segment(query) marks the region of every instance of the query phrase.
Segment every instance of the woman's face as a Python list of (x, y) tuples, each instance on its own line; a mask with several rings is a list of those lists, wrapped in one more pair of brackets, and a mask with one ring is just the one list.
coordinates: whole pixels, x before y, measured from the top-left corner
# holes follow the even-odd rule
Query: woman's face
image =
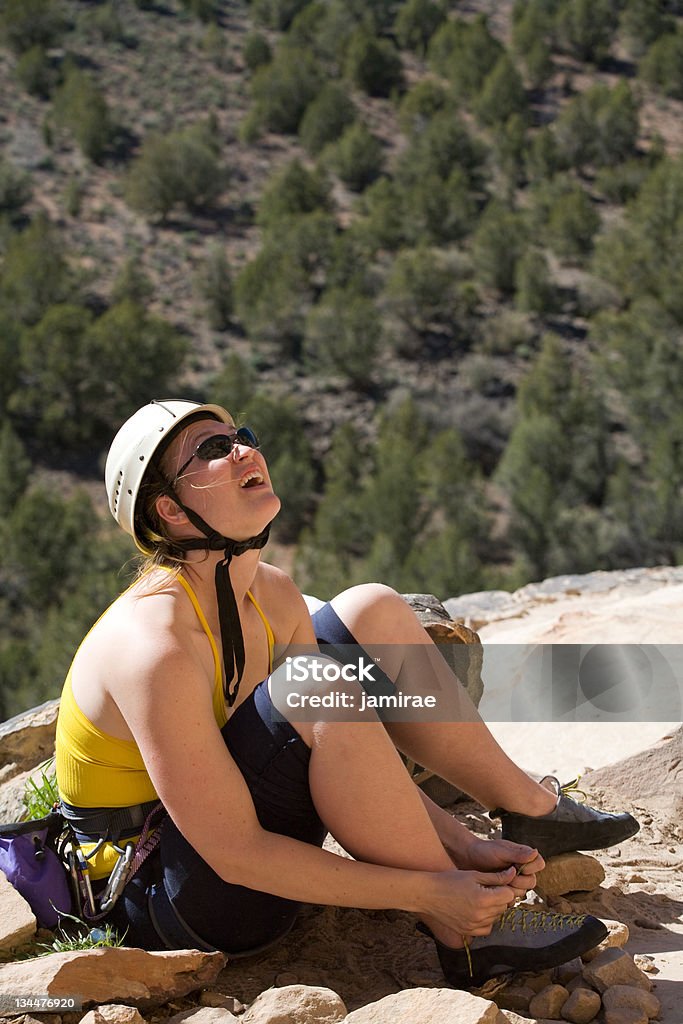
[[(234, 437), (236, 427), (210, 419), (193, 422), (172, 441), (162, 460), (162, 471), (173, 484), (175, 490), (182, 502), (202, 517), (211, 527), (236, 540), (243, 540), (258, 534), (274, 517), (280, 509), (280, 501), (273, 491), (265, 459), (261, 452), (237, 441), (228, 455), (204, 460), (193, 454), (203, 441), (216, 436)], [(188, 532), (199, 535), (198, 531), (188, 524)]]

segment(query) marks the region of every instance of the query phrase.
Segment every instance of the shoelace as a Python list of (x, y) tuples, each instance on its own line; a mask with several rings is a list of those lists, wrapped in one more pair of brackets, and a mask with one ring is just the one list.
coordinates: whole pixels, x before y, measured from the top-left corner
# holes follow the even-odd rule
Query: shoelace
[[(512, 932), (519, 925), (524, 933), (528, 930), (556, 931), (561, 927), (568, 925), (574, 925), (579, 926), (584, 922), (586, 915), (574, 914), (566, 914), (530, 909), (532, 908), (515, 907), (505, 910), (494, 927), (502, 931), (507, 925)], [(463, 936), (463, 943), (468, 965), (469, 976), (473, 978), (474, 974), (471, 951), (467, 937)]]
[(582, 798), (580, 802), (584, 803), (589, 795), (578, 786), (582, 775), (578, 775), (575, 779), (563, 784), (554, 776), (546, 776), (541, 781), (541, 786), (548, 779), (552, 780), (555, 786), (558, 797), (566, 796), (572, 799), (576, 799), (576, 795), (580, 795)]

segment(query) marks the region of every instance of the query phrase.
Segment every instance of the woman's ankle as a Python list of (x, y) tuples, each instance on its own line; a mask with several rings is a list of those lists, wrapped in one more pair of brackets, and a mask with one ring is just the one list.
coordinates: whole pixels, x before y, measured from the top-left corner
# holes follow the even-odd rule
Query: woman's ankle
[(437, 920), (429, 916), (425, 916), (420, 918), (430, 931), (435, 939), (447, 946), (454, 949), (461, 949), (464, 945), (463, 936), (455, 930), (443, 925)]

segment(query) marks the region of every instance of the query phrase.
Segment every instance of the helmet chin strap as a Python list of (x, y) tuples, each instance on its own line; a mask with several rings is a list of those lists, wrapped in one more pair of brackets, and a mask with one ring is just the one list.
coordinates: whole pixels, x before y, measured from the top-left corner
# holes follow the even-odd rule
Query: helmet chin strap
[(236, 701), (245, 666), (245, 656), (244, 643), (239, 613), (229, 571), (232, 559), (250, 550), (260, 549), (268, 542), (270, 523), (257, 535), (242, 541), (238, 541), (221, 534), (210, 526), (193, 510), (183, 504), (169, 483), (166, 492), (187, 516), (190, 522), (203, 533), (206, 539), (198, 538), (174, 541), (174, 546), (183, 551), (196, 550), (223, 551), (224, 557), (215, 567), (215, 584), (225, 673), (224, 694), (227, 703), (231, 708)]

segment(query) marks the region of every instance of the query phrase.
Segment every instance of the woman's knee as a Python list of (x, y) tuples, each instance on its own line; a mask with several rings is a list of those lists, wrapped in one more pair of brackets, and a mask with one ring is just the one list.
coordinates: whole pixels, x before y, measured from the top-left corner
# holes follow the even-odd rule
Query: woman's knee
[(389, 586), (379, 583), (368, 583), (352, 587), (333, 598), (331, 604), (336, 612), (359, 643), (371, 638), (375, 643), (391, 643), (406, 640), (405, 631), (407, 624), (414, 625), (416, 620), (410, 607), (401, 595)]

